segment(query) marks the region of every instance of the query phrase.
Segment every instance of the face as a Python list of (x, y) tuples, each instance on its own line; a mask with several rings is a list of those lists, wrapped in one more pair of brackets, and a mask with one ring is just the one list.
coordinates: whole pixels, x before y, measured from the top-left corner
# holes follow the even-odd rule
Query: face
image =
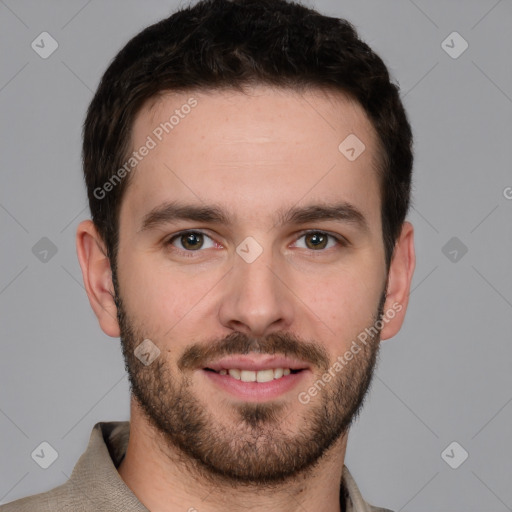
[[(361, 108), (340, 95), (316, 91), (302, 93), (259, 87), (247, 93), (229, 91), (166, 95), (142, 109), (133, 127), (133, 148), (150, 147), (135, 169), (121, 206), (119, 249), (114, 279), (123, 350), (134, 396), (150, 425), (158, 431), (170, 452), (177, 452), (205, 472), (231, 480), (263, 484), (281, 481), (311, 468), (346, 431), (359, 410), (370, 382), (380, 341), (374, 326), (383, 313), (387, 277), (381, 224), (379, 184), (375, 168), (377, 140), (373, 128)], [(351, 133), (365, 144), (365, 149), (355, 160), (339, 149), (339, 144)], [(157, 357), (146, 365), (135, 354), (143, 339)], [(365, 329), (375, 329), (349, 360), (344, 356)]]

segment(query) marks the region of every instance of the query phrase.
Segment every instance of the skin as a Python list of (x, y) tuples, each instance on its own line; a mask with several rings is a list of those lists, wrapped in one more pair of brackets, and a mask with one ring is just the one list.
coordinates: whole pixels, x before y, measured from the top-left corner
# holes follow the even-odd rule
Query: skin
[[(163, 408), (152, 416), (132, 394), (130, 441), (118, 473), (138, 498), (151, 511), (205, 510), (293, 511), (300, 504), (306, 511), (339, 511), (339, 490), (348, 434), (348, 424), (312, 464), (289, 475), (261, 480), (250, 474), (241, 482), (206, 467), (180, 448), (170, 434), (158, 427), (154, 417), (164, 420), (179, 389), (187, 392), (181, 397), (198, 406), (208, 420), (210, 446), (222, 446), (231, 435), (233, 454), (249, 453), (254, 467), (264, 471), (266, 461), (281, 469), (284, 459), (270, 457), (278, 449), (311, 434), (315, 417), (327, 422), (329, 427), (342, 427), (320, 415), (322, 405), (335, 416), (355, 417), (366, 389), (350, 389), (349, 385), (371, 375), (380, 339), (389, 339), (399, 331), (404, 320), (415, 262), (412, 224), (404, 222), (387, 275), (380, 215), (380, 190), (375, 165), (378, 159), (376, 134), (362, 108), (339, 93), (310, 90), (304, 93), (261, 86), (246, 92), (222, 91), (167, 94), (143, 106), (133, 126), (132, 148), (139, 148), (156, 127), (193, 96), (198, 105), (140, 162), (125, 195), (120, 212), (120, 248), (117, 260), (118, 301), (114, 300), (112, 270), (103, 243), (91, 221), (83, 221), (77, 229), (77, 251), (89, 300), (103, 331), (111, 337), (122, 337), (132, 379), (146, 392), (145, 401)], [(304, 376), (299, 387), (262, 406), (270, 414), (251, 424), (241, 413), (255, 410), (255, 403), (243, 403), (210, 383), (202, 371), (179, 367), (180, 358), (195, 344), (204, 352), (218, 343), (223, 347), (238, 334), (265, 352), (273, 339), (279, 349), (283, 334), (292, 336), (292, 353), (308, 343), (327, 359), (319, 359)], [(325, 389), (305, 405), (297, 399), (298, 392), (306, 390), (349, 348), (356, 336), (374, 323), (385, 291), (384, 312), (401, 306), (365, 350), (356, 355)], [(191, 205), (216, 205), (228, 215), (230, 224), (178, 220), (151, 230), (139, 231), (145, 213), (164, 202), (177, 200)], [(317, 220), (305, 223), (279, 224), (276, 212), (294, 207), (340, 202), (347, 201), (362, 213), (369, 229), (339, 220)], [(210, 237), (204, 250), (186, 252), (175, 238), (174, 245), (166, 244), (173, 235), (185, 229), (200, 230)], [(148, 337), (162, 352), (150, 366), (137, 365), (132, 349)], [(312, 249), (302, 231), (319, 230), (343, 237), (349, 242), (339, 246), (333, 238), (325, 249)], [(364, 142), (366, 149), (355, 161), (349, 161), (337, 147), (351, 132)], [(238, 245), (250, 235), (264, 251), (249, 264), (235, 252)]]

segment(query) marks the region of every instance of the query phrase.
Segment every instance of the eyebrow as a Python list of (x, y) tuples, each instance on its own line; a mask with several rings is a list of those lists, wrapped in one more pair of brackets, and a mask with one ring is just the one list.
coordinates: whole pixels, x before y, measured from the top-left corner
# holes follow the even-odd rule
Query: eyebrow
[[(278, 227), (288, 224), (301, 224), (327, 220), (339, 221), (355, 225), (364, 232), (369, 232), (369, 225), (363, 213), (350, 203), (344, 201), (333, 204), (323, 204), (311, 205), (303, 207), (295, 206), (287, 210), (278, 210), (277, 215), (277, 221), (274, 227)], [(231, 225), (232, 221), (222, 209), (216, 206), (183, 204), (176, 201), (172, 202), (166, 202), (150, 210), (143, 218), (139, 232), (147, 231), (177, 220), (191, 221), (218, 224)]]

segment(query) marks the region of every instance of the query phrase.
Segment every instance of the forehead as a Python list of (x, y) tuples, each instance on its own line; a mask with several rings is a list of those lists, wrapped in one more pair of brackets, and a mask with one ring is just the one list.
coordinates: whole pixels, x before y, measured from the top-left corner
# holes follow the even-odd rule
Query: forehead
[(179, 199), (188, 202), (220, 205), (234, 216), (242, 215), (246, 218), (262, 218), (263, 212), (268, 213), (299, 203), (346, 200), (360, 203), (370, 217), (380, 210), (380, 196), (376, 167), (378, 162), (377, 137), (371, 123), (360, 105), (339, 93), (314, 90), (303, 92), (259, 86), (245, 92), (229, 90), (168, 93), (148, 101), (138, 114), (132, 130), (132, 147), (134, 151), (147, 147), (135, 168), (122, 205), (121, 218), (125, 209), (134, 222), (151, 208), (166, 201)]

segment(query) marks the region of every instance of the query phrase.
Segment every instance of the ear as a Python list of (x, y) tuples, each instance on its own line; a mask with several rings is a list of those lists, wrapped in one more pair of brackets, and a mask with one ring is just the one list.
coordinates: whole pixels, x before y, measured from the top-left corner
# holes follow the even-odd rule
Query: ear
[(388, 276), (387, 291), (383, 317), (384, 325), (381, 331), (381, 340), (388, 339), (396, 335), (399, 331), (404, 321), (406, 311), (409, 299), (410, 288), (415, 267), (414, 228), (409, 222), (404, 222), (400, 236), (395, 245), (392, 259)]
[(76, 245), (77, 253), (82, 272), (86, 292), (91, 306), (98, 319), (101, 328), (109, 337), (120, 337), (120, 331), (117, 319), (117, 308), (114, 301), (114, 289), (110, 264), (104, 244), (92, 221), (86, 220), (79, 224), (76, 235)]

